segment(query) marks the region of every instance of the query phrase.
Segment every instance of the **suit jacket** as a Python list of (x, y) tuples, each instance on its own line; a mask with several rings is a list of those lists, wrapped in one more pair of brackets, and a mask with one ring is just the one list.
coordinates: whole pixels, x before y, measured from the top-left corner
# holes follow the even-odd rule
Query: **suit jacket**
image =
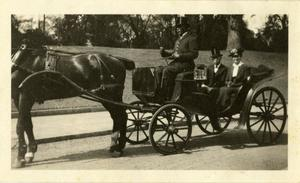
[(190, 33), (192, 32), (186, 32), (188, 33), (181, 38), (178, 38), (175, 43), (173, 51), (169, 52), (170, 51), (163, 51), (161, 54), (162, 57), (168, 57), (172, 55), (172, 54), (176, 52), (179, 54), (179, 58), (174, 59), (174, 61), (185, 62), (193, 62), (194, 59), (198, 57), (198, 47), (197, 38), (196, 34)]
[(210, 87), (220, 87), (225, 86), (226, 77), (227, 75), (228, 69), (225, 65), (221, 64), (219, 67), (218, 71), (215, 74), (214, 71), (214, 64), (213, 64), (208, 67), (207, 80), (207, 85)]
[(231, 85), (230, 86), (236, 87), (241, 86), (247, 79), (249, 75), (250, 77), (250, 68), (246, 65), (244, 64), (240, 66), (238, 70), (237, 76), (234, 78), (232, 78), (233, 68), (233, 67), (232, 65), (229, 69), (229, 71), (226, 78), (226, 83), (231, 82)]

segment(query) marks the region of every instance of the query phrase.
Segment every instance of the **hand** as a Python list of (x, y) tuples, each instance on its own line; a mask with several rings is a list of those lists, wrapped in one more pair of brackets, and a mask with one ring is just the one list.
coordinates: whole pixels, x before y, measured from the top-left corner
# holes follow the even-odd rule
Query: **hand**
[(172, 56), (174, 57), (172, 58), (179, 58), (180, 55), (176, 52), (175, 53), (174, 52)]
[(231, 81), (228, 81), (226, 84), (227, 87), (231, 87), (232, 83)]
[(201, 87), (206, 88), (208, 88), (208, 86), (204, 84), (202, 84)]
[(164, 53), (165, 50), (164, 47), (160, 47), (160, 52), (161, 54)]

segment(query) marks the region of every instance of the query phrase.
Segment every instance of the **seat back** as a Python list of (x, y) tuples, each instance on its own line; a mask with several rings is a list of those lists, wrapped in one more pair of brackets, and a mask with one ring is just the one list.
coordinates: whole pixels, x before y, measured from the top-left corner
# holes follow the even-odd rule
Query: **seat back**
[(142, 68), (137, 68), (133, 70), (132, 77), (132, 91), (134, 95), (154, 97), (158, 88), (161, 78), (162, 77), (159, 77), (155, 67), (140, 67)]

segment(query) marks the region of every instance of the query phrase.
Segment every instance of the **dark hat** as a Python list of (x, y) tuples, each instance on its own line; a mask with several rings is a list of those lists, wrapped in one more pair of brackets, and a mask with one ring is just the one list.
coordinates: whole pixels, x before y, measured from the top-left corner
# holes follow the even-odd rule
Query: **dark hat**
[(187, 27), (185, 28), (190, 27), (189, 23), (188, 22), (187, 17), (177, 17), (176, 20), (176, 27)]
[(215, 48), (212, 48), (211, 51), (211, 58), (217, 58), (222, 56), (223, 55), (219, 52), (221, 51)]
[(229, 56), (232, 57), (242, 56), (244, 50), (241, 48), (235, 48), (231, 50)]

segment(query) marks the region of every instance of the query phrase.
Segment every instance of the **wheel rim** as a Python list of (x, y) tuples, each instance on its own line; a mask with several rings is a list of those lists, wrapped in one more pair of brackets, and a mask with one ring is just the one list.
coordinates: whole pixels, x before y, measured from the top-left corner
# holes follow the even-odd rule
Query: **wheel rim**
[(185, 148), (190, 138), (191, 134), (192, 127), (190, 117), (188, 113), (181, 106), (174, 104), (169, 104), (164, 106), (157, 110), (152, 119), (150, 126), (150, 139), (151, 143), (155, 150), (161, 153), (166, 155), (168, 154), (172, 154), (180, 152)]
[(209, 134), (218, 134), (223, 132), (228, 126), (231, 120), (231, 117), (222, 117), (218, 118), (218, 122), (220, 126), (221, 130), (215, 130), (212, 125), (211, 122), (211, 121), (208, 116), (202, 115), (195, 115), (196, 119), (196, 121), (199, 127), (204, 133)]
[[(134, 109), (128, 109), (126, 110), (128, 117), (127, 125), (127, 129), (126, 140), (131, 144), (139, 144), (147, 142), (149, 139), (148, 134), (147, 136), (147, 131), (149, 127), (149, 123), (152, 115), (152, 113), (146, 112), (142, 112), (138, 110)], [(131, 103), (132, 105), (141, 106), (141, 107), (145, 105), (144, 103), (140, 101), (136, 101), (136, 102)]]
[(249, 114), (249, 118), (247, 122), (247, 126), (248, 132), (255, 142), (261, 145), (265, 145), (272, 144), (277, 140), (282, 133), (284, 129), (286, 123), (287, 115), (287, 110), (285, 101), (283, 95), (276, 89), (271, 87), (267, 87), (261, 89), (255, 94), (251, 103)]

